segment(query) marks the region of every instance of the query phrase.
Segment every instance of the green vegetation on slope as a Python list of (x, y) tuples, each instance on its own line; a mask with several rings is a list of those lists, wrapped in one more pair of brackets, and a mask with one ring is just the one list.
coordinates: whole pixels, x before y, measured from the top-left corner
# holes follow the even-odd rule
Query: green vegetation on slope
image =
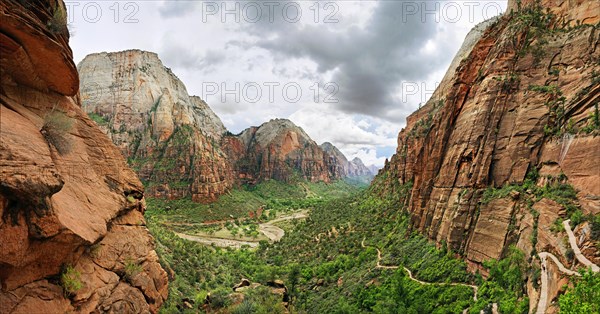
[[(273, 181), (260, 186), (239, 191), (239, 197), (269, 201), (264, 206), (275, 206), (275, 199), (302, 206), (305, 199), (321, 200), (311, 204), (311, 215), (305, 222), (299, 223), (279, 242), (271, 244), (263, 240), (255, 251), (245, 247), (239, 250), (210, 247), (181, 239), (166, 227), (165, 221), (172, 219), (180, 221), (201, 222), (205, 213), (215, 220), (216, 214), (208, 212), (210, 205), (197, 205), (193, 208), (181, 207), (175, 208), (177, 202), (150, 201), (147, 215), (149, 228), (156, 238), (158, 252), (164, 267), (174, 271), (169, 298), (162, 311), (166, 313), (192, 312), (222, 309), (224, 313), (259, 313), (270, 307), (274, 313), (283, 312), (280, 301), (266, 288), (246, 290), (244, 303), (236, 302), (232, 287), (243, 278), (265, 286), (269, 281), (280, 279), (286, 283), (290, 296), (290, 308), (297, 313), (459, 313), (468, 308), (472, 314), (498, 303), (503, 313), (527, 313), (529, 301), (523, 296), (525, 277), (523, 254), (514, 248), (505, 260), (486, 263), (491, 275), (487, 281), (466, 271), (466, 264), (446, 248), (438, 249), (422, 236), (409, 230), (409, 217), (401, 207), (411, 188), (411, 184), (394, 186), (395, 193), (391, 197), (381, 198), (371, 191), (338, 192), (345, 185), (305, 185), (289, 186)], [(465, 285), (449, 285), (445, 283), (466, 283), (480, 286), (478, 301), (473, 301), (473, 289)], [(401, 266), (397, 269), (377, 268), (377, 248), (383, 252), (381, 265)], [(411, 279), (402, 267), (408, 267), (417, 279), (435, 284), (424, 285)], [(195, 300), (191, 310), (182, 306), (184, 299)], [(172, 207), (170, 213), (158, 208), (168, 204)], [(202, 305), (210, 292), (210, 303)], [(220, 205), (224, 210), (227, 200), (222, 200)], [(236, 211), (231, 212), (244, 213), (246, 209)], [(306, 187), (312, 192), (307, 194)]]
[(563, 295), (559, 297), (560, 314), (577, 314), (600, 313), (600, 273), (594, 273), (590, 270), (585, 271), (581, 272), (582, 276), (581, 278), (572, 277), (575, 282), (575, 286), (571, 288)]
[(239, 218), (247, 217), (249, 212), (255, 211), (262, 207), (263, 209), (279, 211), (295, 209), (311, 208), (330, 199), (350, 195), (358, 191), (363, 187), (340, 180), (329, 184), (321, 182), (317, 183), (301, 182), (294, 184), (289, 184), (273, 180), (269, 180), (254, 186), (244, 186), (221, 196), (216, 202), (209, 204), (201, 204), (193, 202), (190, 198), (175, 200), (148, 198), (147, 203), (153, 215), (161, 216), (171, 222), (199, 223), (216, 220), (228, 219), (232, 217)]

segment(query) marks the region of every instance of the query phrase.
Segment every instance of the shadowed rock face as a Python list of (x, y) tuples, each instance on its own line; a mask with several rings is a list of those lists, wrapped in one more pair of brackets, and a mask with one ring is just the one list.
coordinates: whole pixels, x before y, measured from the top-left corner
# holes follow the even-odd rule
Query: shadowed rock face
[[(119, 151), (81, 109), (78, 93), (78, 76), (69, 46), (64, 3), (53, 0), (31, 2), (7, 0), (0, 3), (0, 126), (0, 269), (0, 313), (37, 313), (79, 311), (120, 312), (156, 312), (167, 296), (167, 275), (158, 263), (153, 240), (144, 225), (143, 212), (145, 208), (143, 188), (133, 171), (129, 169)], [(64, 272), (69, 265), (73, 281), (79, 288), (65, 294), (59, 275)], [(136, 272), (127, 274), (126, 266), (135, 266)]]
[[(500, 258), (510, 244), (516, 244), (529, 254), (532, 246), (530, 238), (535, 223), (539, 224), (537, 251), (551, 250), (560, 251), (560, 246), (547, 237), (553, 218), (564, 212), (563, 207), (544, 198), (532, 206), (540, 218), (532, 217), (529, 208), (518, 194), (483, 204), (481, 198), (485, 188), (523, 183), (528, 172), (540, 171), (540, 186), (548, 175), (557, 177), (562, 173), (578, 192), (579, 203), (585, 213), (600, 214), (600, 139), (597, 131), (587, 130), (597, 109), (600, 92), (599, 78), (600, 68), (599, 31), (588, 25), (575, 28), (564, 28), (564, 19), (575, 15), (581, 20), (597, 21), (600, 1), (543, 1), (544, 5), (561, 2), (559, 7), (544, 7), (559, 15), (539, 27), (523, 24), (521, 17), (526, 11), (514, 12), (470, 34), (463, 48), (464, 57), (449, 69), (449, 74), (430, 102), (407, 118), (407, 127), (399, 133), (397, 152), (379, 173), (380, 191), (392, 194), (390, 187), (396, 182), (414, 184), (407, 205), (412, 217), (412, 226), (440, 244), (444, 242), (467, 258), (471, 269), (476, 269), (485, 259)], [(508, 7), (516, 7), (512, 0)]]
[(332, 144), (328, 142), (326, 142), (320, 145), (320, 146), (330, 157), (332, 167), (334, 167), (330, 170), (334, 173), (339, 173), (343, 177), (368, 177), (372, 178), (374, 175), (370, 169), (366, 167), (360, 158), (356, 157), (352, 161), (348, 161), (344, 154)]

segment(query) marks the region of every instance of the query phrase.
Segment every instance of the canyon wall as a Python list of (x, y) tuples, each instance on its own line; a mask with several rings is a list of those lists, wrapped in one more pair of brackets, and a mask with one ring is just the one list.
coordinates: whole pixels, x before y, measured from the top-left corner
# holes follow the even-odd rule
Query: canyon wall
[[(541, 8), (524, 1), (520, 9), (511, 0), (508, 13), (498, 19), (482, 24), (469, 35), (460, 53), (460, 60), (451, 66), (444, 82), (425, 106), (407, 118), (407, 126), (399, 133), (397, 152), (380, 172), (376, 182), (379, 193), (397, 193), (397, 185), (410, 183), (413, 187), (407, 203), (413, 229), (418, 230), (439, 244), (445, 243), (453, 250), (466, 258), (471, 270), (481, 269), (482, 261), (501, 258), (512, 243), (529, 254), (544, 251), (554, 252), (566, 262), (566, 247), (556, 241), (551, 229), (557, 218), (567, 218), (568, 209), (543, 195), (532, 196), (531, 189), (518, 192), (518, 188), (507, 195), (485, 199), (483, 195), (508, 186), (522, 187), (528, 179), (535, 181), (540, 190), (548, 183), (557, 182), (570, 185), (577, 191), (576, 207), (585, 215), (600, 215), (600, 136), (598, 117), (598, 104), (600, 97), (600, 33), (596, 25), (572, 25), (564, 21), (574, 16), (581, 21), (598, 22), (599, 1), (542, 1)], [(599, 261), (598, 250), (590, 250), (588, 258)]]
[(155, 53), (135, 50), (112, 53), (101, 53), (89, 55), (77, 65), (81, 80), (81, 95), (83, 107), (120, 149), (146, 186), (148, 195), (170, 198), (190, 197), (196, 202), (212, 202), (220, 195), (230, 190), (233, 185), (232, 169), (220, 147), (219, 143), (226, 130), (223, 124), (206, 103), (196, 96), (189, 96), (183, 83), (161, 61)]
[(146, 228), (143, 214), (145, 207), (143, 187), (135, 174), (127, 165), (120, 152), (80, 107), (78, 75), (68, 43), (69, 35), (66, 25), (66, 10), (62, 1), (50, 0), (36, 2), (7, 0), (0, 3), (0, 139), (0, 313), (51, 313), (82, 312), (141, 313), (156, 312), (167, 296), (167, 275), (158, 262), (153, 239)]
[(267, 179), (274, 179), (287, 182), (298, 179), (328, 182), (368, 171), (361, 163), (349, 163), (344, 156), (341, 164), (320, 147), (300, 128), (288, 120), (278, 119), (267, 122), (258, 127), (251, 127), (236, 135), (229, 133), (219, 118), (201, 98), (189, 95), (184, 85), (169, 68), (165, 67), (156, 54), (138, 50), (129, 50), (120, 52), (90, 54), (78, 65), (81, 81), (80, 85), (83, 108), (120, 149), (146, 186), (146, 195), (174, 199), (188, 197), (197, 202), (212, 202), (236, 185), (248, 183), (254, 184)]
[(365, 166), (361, 159), (357, 157), (350, 161), (348, 161), (344, 154), (336, 147), (332, 144), (328, 142), (323, 143), (319, 146), (328, 154), (331, 161), (330, 165), (334, 168), (330, 170), (333, 172), (342, 174), (342, 176), (352, 178), (362, 177), (367, 179), (372, 178), (375, 174), (369, 168)]

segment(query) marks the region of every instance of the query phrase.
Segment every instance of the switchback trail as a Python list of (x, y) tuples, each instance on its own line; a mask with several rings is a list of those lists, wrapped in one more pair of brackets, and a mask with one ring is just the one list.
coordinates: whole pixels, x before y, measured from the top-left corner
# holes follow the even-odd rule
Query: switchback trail
[[(431, 285), (454, 286), (465, 286), (473, 289), (474, 293), (474, 298), (473, 296), (474, 301), (477, 301), (478, 288), (477, 286), (463, 283), (435, 283), (425, 282), (418, 279), (414, 277), (411, 271), (407, 267), (402, 267), (408, 274), (410, 279), (423, 285)], [(376, 268), (383, 269), (396, 269), (401, 268), (398, 266), (381, 265), (382, 255), (381, 251), (377, 248), (375, 248), (377, 252), (377, 257)], [(365, 240), (364, 237), (361, 243), (361, 247), (365, 248), (367, 247), (364, 243)]]
[[(541, 284), (540, 297), (538, 303), (536, 314), (544, 314), (546, 311), (548, 303), (548, 297), (549, 277), (547, 273), (547, 258), (550, 257), (558, 267), (560, 272), (564, 273), (570, 276), (580, 276), (580, 274), (572, 270), (566, 268), (555, 255), (547, 252), (540, 252), (539, 255), (542, 268), (541, 273)], [(587, 259), (581, 252), (577, 244), (576, 238), (571, 229), (570, 224), (570, 220), (564, 220), (563, 225), (568, 236), (570, 245), (578, 261), (587, 267), (590, 267), (593, 272), (599, 272), (600, 268)]]
[(563, 221), (564, 228), (567, 234), (568, 234), (569, 240), (570, 245), (573, 250), (575, 255), (579, 262), (587, 267), (591, 267), (593, 272), (600, 272), (600, 266), (596, 265), (587, 259), (581, 252), (580, 248), (578, 247), (576, 238), (571, 229), (570, 224), (570, 219)]

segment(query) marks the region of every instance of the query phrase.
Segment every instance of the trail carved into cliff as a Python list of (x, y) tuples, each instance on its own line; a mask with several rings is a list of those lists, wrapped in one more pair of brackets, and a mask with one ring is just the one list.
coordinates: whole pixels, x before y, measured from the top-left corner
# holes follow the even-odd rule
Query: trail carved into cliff
[[(408, 273), (410, 279), (423, 285), (430, 285), (453, 286), (463, 286), (471, 288), (474, 292), (473, 301), (477, 301), (478, 290), (478, 286), (462, 283), (437, 283), (425, 282), (418, 279), (414, 277), (410, 269), (403, 266), (402, 265), (402, 269)], [(383, 269), (399, 269), (401, 266), (395, 266), (385, 265), (381, 265), (382, 255), (381, 251), (377, 248), (375, 248), (377, 252), (376, 268)], [(361, 247), (365, 248), (367, 247), (364, 242), (365, 240), (364, 237), (361, 243)]]
[[(558, 267), (559, 271), (570, 276), (582, 276), (578, 273), (568, 269), (562, 264), (556, 256), (548, 252), (540, 252), (539, 255), (542, 267), (541, 274), (541, 283), (540, 300), (539, 298), (536, 314), (544, 314), (547, 308), (549, 291), (548, 290), (550, 278), (547, 272), (547, 258), (550, 257)], [(581, 252), (579, 248), (575, 237), (570, 226), (570, 220), (564, 220), (563, 225), (568, 236), (570, 245), (575, 254), (576, 257), (580, 263), (590, 268), (594, 272), (599, 272), (600, 268), (588, 260)]]

